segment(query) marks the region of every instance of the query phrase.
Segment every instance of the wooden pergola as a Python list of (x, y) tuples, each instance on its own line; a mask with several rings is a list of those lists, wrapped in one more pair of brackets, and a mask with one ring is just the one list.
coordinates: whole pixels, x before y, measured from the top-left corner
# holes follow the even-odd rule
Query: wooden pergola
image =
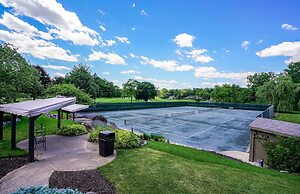
[(66, 112), (66, 116), (67, 120), (69, 117), (69, 113), (73, 114), (72, 115), (72, 119), (74, 122), (75, 118), (75, 113), (88, 108), (90, 107), (87, 105), (77, 104), (73, 104), (62, 108), (62, 111), (65, 112)]
[(54, 97), (56, 98), (40, 99), (27, 101), (16, 103), (4, 104), (0, 104), (0, 141), (3, 140), (3, 117), (4, 113), (8, 113), (12, 115), (11, 120), (11, 149), (16, 149), (16, 121), (17, 115), (24, 116), (29, 118), (29, 124), (28, 129), (29, 143), (28, 147), (29, 153), (29, 161), (34, 163), (34, 125), (35, 121), (40, 115), (56, 110), (58, 111), (57, 120), (57, 127), (60, 128), (61, 126), (61, 110), (62, 108), (76, 103), (76, 97)]

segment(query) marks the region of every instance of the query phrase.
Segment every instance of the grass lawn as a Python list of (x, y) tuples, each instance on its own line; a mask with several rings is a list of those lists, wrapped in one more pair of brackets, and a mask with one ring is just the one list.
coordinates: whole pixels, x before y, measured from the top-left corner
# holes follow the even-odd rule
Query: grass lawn
[(279, 113), (279, 115), (274, 117), (274, 119), (284, 121), (296, 123), (299, 123), (300, 125), (300, 112), (296, 112), (298, 113)]
[[(24, 155), (28, 153), (24, 150), (19, 149), (13, 150), (11, 150), (10, 141), (11, 127), (12, 126), (8, 125), (4, 127), (4, 136), (3, 141), (0, 141), (0, 158), (4, 157), (17, 156)], [(46, 129), (46, 133), (49, 134), (55, 134), (57, 129), (57, 120), (55, 119), (49, 118), (43, 115), (42, 115), (35, 121), (35, 125), (43, 124), (43, 125)], [(17, 142), (28, 138), (28, 119), (27, 117), (23, 117), (21, 121), (17, 123), (16, 136)], [(61, 119), (62, 125), (67, 124), (73, 123), (73, 121), (65, 120)]]
[[(124, 98), (118, 97), (120, 98), (98, 98), (97, 97), (96, 102), (109, 103), (120, 103), (131, 102), (130, 99), (131, 98)], [(172, 100), (166, 99), (156, 98), (153, 100), (148, 101), (151, 102), (185, 102), (190, 101), (188, 102), (193, 102), (193, 100)], [(144, 102), (143, 100), (139, 100), (133, 99), (133, 102)]]
[(131, 150), (119, 150), (117, 157), (113, 162), (99, 168), (99, 171), (107, 177), (115, 186), (119, 193), (300, 193), (300, 176), (295, 176), (253, 166), (210, 153), (180, 146), (156, 142), (150, 142), (144, 147)]

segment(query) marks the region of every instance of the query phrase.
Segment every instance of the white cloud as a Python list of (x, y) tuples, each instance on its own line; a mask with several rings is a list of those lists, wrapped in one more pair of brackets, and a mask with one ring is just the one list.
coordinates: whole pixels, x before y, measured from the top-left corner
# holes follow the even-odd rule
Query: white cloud
[(15, 46), (17, 46), (20, 52), (23, 53), (29, 54), (37, 58), (44, 59), (54, 59), (68, 61), (73, 62), (77, 62), (78, 60), (78, 55), (71, 55), (71, 52), (60, 47), (59, 47), (53, 43), (45, 41), (46, 40), (37, 39), (28, 35), (23, 34), (19, 34), (15, 32), (10, 32), (2, 30), (0, 30), (0, 40), (11, 43)]
[(201, 82), (200, 85), (201, 88), (212, 88), (217, 85), (222, 86), (220, 85), (227, 84), (231, 84), (228, 82)]
[(250, 43), (251, 42), (246, 40), (242, 42), (241, 47), (246, 50), (248, 50)]
[(153, 83), (156, 87), (163, 88), (173, 88), (177, 87), (174, 85), (178, 84), (178, 82), (174, 80), (159, 80), (155, 78), (145, 78), (141, 76), (135, 76), (135, 79), (139, 81), (145, 81)]
[(207, 55), (207, 50), (205, 49), (193, 49), (192, 51), (186, 52), (188, 58), (192, 58), (195, 62), (206, 63), (213, 61), (213, 58)]
[(65, 77), (65, 74), (57, 72), (53, 74), (57, 76), (60, 77)]
[(114, 40), (107, 40), (104, 42), (106, 42), (105, 46), (111, 46), (115, 44), (117, 42)]
[(57, 70), (61, 71), (62, 70), (71, 70), (71, 68), (64, 66), (49, 65), (42, 65), (43, 68), (45, 68)]
[(140, 15), (144, 16), (148, 16), (148, 13), (144, 10), (142, 9), (140, 13)]
[(183, 33), (178, 35), (172, 40), (180, 47), (191, 47), (193, 46), (193, 42), (195, 39), (195, 37), (186, 33)]
[(121, 42), (126, 44), (130, 44), (130, 42), (127, 37), (123, 37), (115, 36), (116, 39)]
[(103, 75), (110, 75), (112, 73), (108, 72), (103, 72)]
[(100, 51), (96, 52), (97, 51), (93, 51), (92, 54), (89, 55), (88, 60), (93, 61), (95, 61), (104, 59), (106, 61), (104, 62), (108, 64), (121, 65), (126, 65), (125, 60), (123, 58), (116, 54), (112, 53), (107, 53), (107, 54)]
[(132, 27), (131, 30), (134, 31), (137, 29), (134, 27)]
[(209, 66), (203, 66), (205, 67), (201, 67), (195, 68), (195, 77), (198, 78), (210, 79), (210, 78), (229, 79), (238, 80), (236, 81), (240, 82), (240, 85), (244, 85), (246, 84), (247, 76), (255, 73), (253, 72), (242, 72), (238, 73), (228, 72), (219, 72), (215, 67)]
[(135, 8), (136, 4), (134, 3), (132, 3), (132, 8)]
[(176, 50), (175, 51), (176, 55), (177, 55), (181, 56), (182, 54), (182, 52), (178, 49)]
[(5, 26), (10, 30), (21, 33), (25, 33), (32, 36), (38, 36), (42, 38), (47, 40), (51, 40), (53, 37), (49, 34), (45, 32), (40, 31), (35, 27), (11, 14), (6, 12), (5, 11), (0, 20), (0, 24), (4, 25)]
[(152, 59), (150, 59), (144, 56), (140, 56), (141, 62), (141, 64), (148, 64), (154, 66), (154, 67), (163, 69), (167, 71), (190, 71), (194, 69), (194, 67), (190, 65), (179, 65), (177, 61), (173, 60), (164, 60), (160, 61)]
[(132, 53), (129, 53), (129, 56), (132, 58), (136, 58), (137, 56)]
[(140, 74), (140, 72), (139, 71), (131, 70), (125, 70), (127, 71), (122, 71), (119, 73), (124, 74)]
[(42, 0), (29, 1), (25, 0), (2, 0), (1, 3), (6, 7), (11, 7), (17, 15), (22, 15), (30, 17), (51, 28), (49, 31), (50, 34), (55, 36), (63, 40), (70, 41), (77, 45), (88, 45), (93, 46), (99, 43), (97, 39), (98, 33), (82, 24), (76, 13), (65, 10), (63, 6), (55, 0), (50, 0), (46, 1)]
[(286, 24), (282, 24), (281, 27), (283, 30), (294, 31), (298, 30), (298, 28), (290, 24), (284, 23)]
[(257, 41), (256, 44), (260, 44), (263, 43), (264, 40), (261, 39)]
[(100, 27), (102, 31), (106, 31), (106, 28), (102, 25), (98, 26)]
[(98, 12), (103, 15), (105, 15), (105, 12), (99, 9), (98, 8)]
[(284, 62), (288, 64), (292, 62), (299, 62), (300, 60), (300, 41), (297, 42), (283, 42), (279, 44), (275, 45), (273, 45), (258, 52), (256, 52), (256, 55), (260, 57), (266, 57), (281, 56), (290, 57), (289, 59)]

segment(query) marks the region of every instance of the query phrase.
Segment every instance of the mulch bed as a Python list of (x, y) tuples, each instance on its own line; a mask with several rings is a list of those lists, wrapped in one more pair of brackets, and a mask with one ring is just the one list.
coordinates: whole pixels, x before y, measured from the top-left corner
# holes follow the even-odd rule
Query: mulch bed
[(94, 192), (100, 194), (104, 193), (107, 194), (112, 194), (116, 193), (114, 186), (99, 172), (96, 170), (86, 170), (82, 171), (56, 171), (50, 176), (49, 181), (49, 187), (54, 188), (66, 188), (77, 189), (82, 192), (86, 193), (87, 192)]
[(21, 157), (17, 157), (5, 158), (1, 158), (0, 161), (0, 179), (6, 175), (6, 174), (10, 172), (27, 164), (28, 162), (28, 158), (27, 156), (23, 156)]

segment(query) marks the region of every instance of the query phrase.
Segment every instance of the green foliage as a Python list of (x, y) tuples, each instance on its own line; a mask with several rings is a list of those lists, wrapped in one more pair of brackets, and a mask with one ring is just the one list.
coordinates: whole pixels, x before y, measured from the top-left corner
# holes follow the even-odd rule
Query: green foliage
[(77, 190), (70, 189), (70, 188), (65, 189), (59, 188), (61, 189), (53, 188), (49, 188), (45, 186), (31, 186), (33, 187), (21, 188), (11, 194), (30, 194), (28, 193), (37, 194), (83, 194), (83, 193)]
[(209, 100), (210, 98), (210, 89), (204, 88), (206, 89), (198, 89), (196, 90), (196, 94), (199, 98), (200, 100), (205, 101)]
[(267, 82), (258, 88), (256, 95), (260, 101), (264, 103), (268, 103), (272, 104), (277, 107), (278, 112), (279, 111), (289, 111), (293, 110), (295, 101), (295, 92), (294, 94), (295, 89), (295, 85), (290, 77), (286, 76), (282, 77), (279, 77), (273, 80)]
[(233, 84), (234, 85), (229, 84), (225, 84), (221, 86), (215, 86), (213, 91), (211, 92), (211, 96), (213, 100), (213, 101), (218, 102), (239, 102), (238, 99), (239, 99), (238, 95), (241, 90), (240, 86)]
[(99, 77), (95, 74), (94, 73), (94, 77), (95, 83), (99, 86), (99, 90), (98, 97), (121, 97), (121, 91), (119, 87), (115, 85), (114, 84), (114, 83), (109, 81), (105, 79), (103, 79)]
[(142, 82), (138, 83), (136, 91), (136, 99), (140, 99), (146, 101), (146, 102), (151, 99), (153, 99), (157, 96), (157, 92), (154, 85), (152, 83), (148, 82)]
[(294, 83), (300, 83), (300, 62), (295, 62), (297, 63), (293, 63), (289, 64), (288, 68), (284, 70), (287, 74), (287, 75), (291, 77)]
[(299, 173), (300, 171), (300, 138), (295, 138), (289, 137), (291, 138), (278, 137), (278, 141), (270, 142), (265, 142), (264, 145), (266, 148), (270, 167), (271, 167), (277, 170), (287, 170), (290, 172), (294, 172)]
[(126, 83), (123, 84), (123, 88), (122, 95), (124, 97), (130, 97), (132, 103), (133, 96), (134, 97), (136, 95), (137, 87), (139, 83), (138, 81), (133, 79), (129, 79)]
[(59, 85), (54, 85), (47, 88), (46, 93), (48, 96), (49, 97), (54, 97), (58, 95), (60, 95), (70, 97), (76, 97), (76, 99), (78, 103), (92, 105), (93, 103), (92, 99), (85, 93), (81, 90), (75, 87), (74, 85), (70, 84), (57, 84)]
[(57, 132), (58, 135), (67, 136), (77, 136), (85, 134), (88, 132), (85, 127), (84, 125), (78, 124), (74, 124), (70, 125), (65, 125), (60, 128), (62, 129), (58, 129)]
[(45, 70), (44, 68), (38, 65), (34, 65), (33, 67), (37, 70), (40, 78), (40, 81), (44, 88), (46, 88), (50, 83), (51, 85), (51, 79), (49, 75)]
[(263, 85), (267, 82), (276, 78), (278, 76), (273, 72), (264, 72), (260, 73), (256, 73), (252, 75), (250, 75), (247, 77), (248, 87), (257, 88)]
[(149, 140), (161, 142), (168, 142), (168, 140), (163, 137), (164, 136), (153, 134), (149, 135), (145, 133), (141, 135), (141, 139), (145, 140)]
[(42, 88), (43, 88), (40, 82), (40, 78), (37, 70), (30, 65), (17, 51), (17, 49), (8, 44), (1, 44), (0, 47), (0, 103), (14, 102), (19, 98), (34, 98), (41, 94)]
[(79, 64), (79, 65), (74, 66), (74, 67), (71, 72), (70, 72), (66, 75), (65, 82), (66, 83), (72, 84), (76, 86), (78, 88), (82, 90), (93, 98), (99, 97), (98, 96), (99, 86), (96, 84), (94, 78), (91, 74), (90, 67), (86, 65)]
[(160, 97), (158, 98), (166, 99), (170, 97), (170, 93), (169, 93), (168, 89), (164, 88), (160, 90), (158, 96)]
[(140, 146), (141, 144), (141, 139), (135, 134), (128, 131), (115, 129), (111, 127), (107, 126), (97, 126), (94, 131), (89, 134), (89, 141), (91, 142), (98, 143), (99, 139), (98, 140), (99, 132), (104, 131), (114, 131), (115, 133), (116, 138), (115, 141), (115, 149), (127, 149), (136, 148)]
[(94, 120), (98, 120), (102, 121), (106, 123), (109, 122), (106, 120), (108, 119), (101, 115), (96, 115), (96, 116), (91, 119)]

